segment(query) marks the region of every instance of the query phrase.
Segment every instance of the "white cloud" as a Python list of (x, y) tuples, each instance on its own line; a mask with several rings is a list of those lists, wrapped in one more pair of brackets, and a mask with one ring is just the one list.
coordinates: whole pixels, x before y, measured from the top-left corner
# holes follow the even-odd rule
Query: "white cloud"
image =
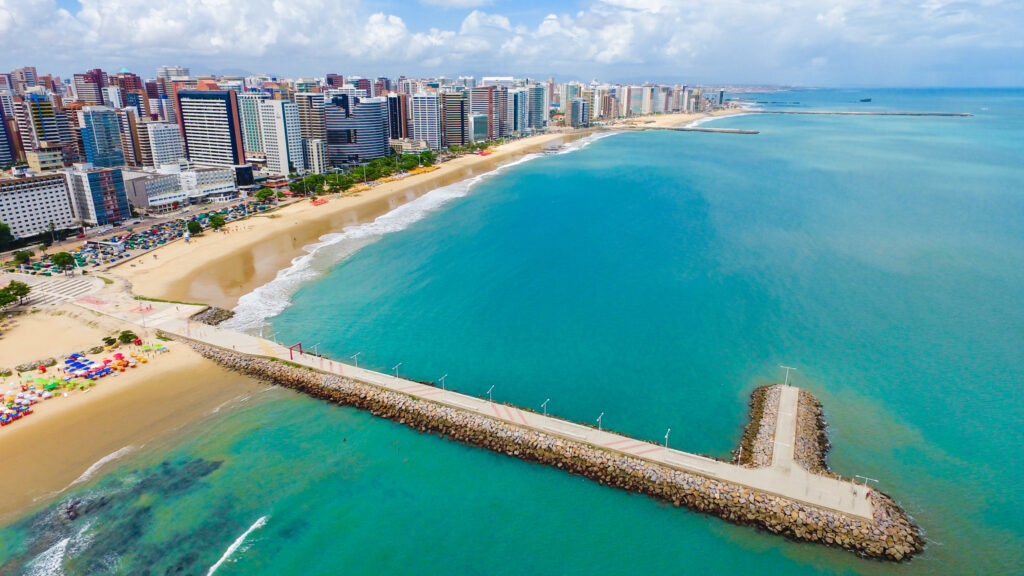
[(73, 14), (57, 8), (54, 0), (0, 0), (0, 51), (7, 66), (35, 63), (42, 69), (65, 72), (99, 66), (116, 69), (125, 64), (146, 69), (164, 63), (190, 64), (198, 72), (238, 69), (298, 75), (320, 74), (328, 70), (352, 73), (505, 73), (588, 77), (818, 83), (904, 83), (908, 70), (922, 69), (932, 78), (955, 84), (958, 72), (986, 70), (985, 50), (1004, 59), (992, 68), (1010, 72), (1009, 83), (1024, 83), (1019, 61), (1024, 61), (1024, 24), (1017, 0), (763, 0), (757, 3), (740, 0), (590, 0), (574, 13), (514, 15), (475, 9), (492, 2), (477, 0), (421, 0), (428, 5), (473, 10), (460, 21), (444, 27), (424, 29), (419, 23), (426, 7), (389, 3), (390, 13), (381, 11), (372, 0), (177, 0), (158, 4), (148, 0), (80, 0), (80, 9)]
[(436, 6), (444, 8), (452, 8), (456, 9), (477, 8), (492, 4), (492, 0), (421, 0), (421, 3), (432, 6)]

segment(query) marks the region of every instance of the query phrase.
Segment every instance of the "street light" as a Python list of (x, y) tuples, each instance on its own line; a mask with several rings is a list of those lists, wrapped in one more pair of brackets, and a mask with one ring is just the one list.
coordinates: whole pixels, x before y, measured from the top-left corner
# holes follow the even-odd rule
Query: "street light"
[(318, 354), (318, 350), (319, 342), (315, 344), (312, 347), (314, 351), (313, 355), (315, 356), (319, 356)]
[(795, 368), (782, 365), (778, 365), (782, 368), (786, 370), (786, 374), (785, 385), (788, 386), (790, 375), (790, 371), (794, 371), (798, 369)]
[(668, 428), (668, 429), (665, 436), (665, 445), (666, 451), (668, 448), (668, 443), (669, 437), (671, 430), (671, 428)]
[(445, 375), (439, 378), (442, 388), (442, 391), (446, 391), (445, 386), (445, 380), (447, 376), (447, 372)]
[(604, 412), (602, 412), (597, 419), (597, 422), (599, 431), (601, 431), (602, 425), (602, 419), (604, 415)]
[(489, 400), (489, 402), (493, 404), (492, 391), (493, 393), (494, 385), (492, 385), (488, 390), (487, 392)]
[(544, 416), (547, 416), (547, 406), (551, 398), (547, 398), (542, 404), (542, 405)]
[(395, 373), (395, 376), (397, 379), (398, 375), (398, 368), (404, 363), (400, 362), (394, 366), (393, 369)]
[(357, 366), (358, 368), (358, 358), (361, 353), (362, 352), (357, 352), (357, 353), (349, 357), (354, 360), (356, 368)]

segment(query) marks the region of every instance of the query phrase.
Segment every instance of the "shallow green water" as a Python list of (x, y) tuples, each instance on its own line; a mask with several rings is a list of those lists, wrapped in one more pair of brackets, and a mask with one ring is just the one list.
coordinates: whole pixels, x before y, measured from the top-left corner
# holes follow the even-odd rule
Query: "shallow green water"
[[(536, 573), (849, 573), (884, 574), (1011, 573), (1024, 562), (1020, 449), (1024, 368), (1024, 138), (1024, 91), (875, 92), (872, 108), (974, 112), (973, 119), (745, 116), (716, 121), (715, 126), (761, 129), (758, 137), (663, 132), (607, 136), (575, 152), (532, 159), (473, 185), (441, 192), (374, 225), (334, 238), (243, 307), (243, 319), (289, 295), (293, 304), (271, 322), (279, 340), (301, 341), (341, 360), (359, 351), (361, 364), (427, 381), (446, 374), (449, 387), (480, 396), (493, 384), (495, 399), (537, 408), (548, 397), (552, 414), (590, 422), (604, 411), (604, 426), (656, 440), (671, 426), (673, 447), (725, 456), (738, 440), (751, 387), (780, 378), (779, 363), (799, 367), (794, 380), (822, 398), (831, 428), (833, 469), (880, 479), (880, 488), (898, 498), (927, 532), (930, 548), (913, 562), (899, 566), (863, 561), (847, 553), (787, 541), (590, 483), (563, 473), (426, 436), (355, 411), (272, 390), (182, 444), (152, 451), (74, 495), (99, 504), (73, 521), (54, 522), (53, 506), (0, 532), (0, 568), (43, 564), (47, 549), (70, 573), (163, 571), (176, 566), (186, 573), (204, 573), (251, 527), (217, 574)], [(857, 109), (855, 92), (787, 93), (801, 107)]]

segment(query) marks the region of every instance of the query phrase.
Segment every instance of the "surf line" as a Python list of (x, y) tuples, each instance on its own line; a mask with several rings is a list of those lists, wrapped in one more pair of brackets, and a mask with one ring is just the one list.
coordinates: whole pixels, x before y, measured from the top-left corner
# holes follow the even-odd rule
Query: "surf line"
[(234, 553), (243, 543), (248, 536), (253, 532), (266, 524), (267, 516), (262, 516), (231, 544), (220, 558), (207, 572), (207, 576), (212, 576), (219, 567), (234, 554)]

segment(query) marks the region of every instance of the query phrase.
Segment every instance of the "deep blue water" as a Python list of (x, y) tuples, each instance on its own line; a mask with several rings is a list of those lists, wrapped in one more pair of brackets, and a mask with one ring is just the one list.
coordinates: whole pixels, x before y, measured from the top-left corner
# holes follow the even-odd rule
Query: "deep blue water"
[(723, 457), (737, 444), (751, 388), (781, 378), (780, 363), (798, 367), (794, 381), (822, 398), (829, 422), (834, 470), (876, 478), (925, 528), (930, 544), (925, 554), (905, 565), (878, 564), (822, 547), (790, 542), (603, 487), (562, 473), (423, 435), (350, 409), (333, 407), (282, 391), (268, 392), (263, 402), (232, 412), (182, 444), (152, 451), (79, 492), (95, 508), (71, 523), (54, 521), (53, 506), (0, 532), (0, 569), (46, 560), (45, 550), (68, 567), (67, 573), (163, 571), (170, 566), (204, 574), (243, 532), (265, 517), (216, 573), (320, 574), (433, 573), (843, 573), (889, 574), (1010, 573), (1024, 564), (1024, 496), (1019, 486), (1024, 346), (1024, 91), (799, 91), (755, 97), (794, 109), (850, 109), (972, 112), (972, 118), (922, 118), (754, 115), (717, 120), (713, 126), (760, 129), (758, 136), (663, 132), (617, 134), (594, 141), (579, 151), (530, 159), (453, 194), (423, 217), (414, 210), (374, 229), (390, 233), (350, 233), (321, 249), (308, 269), (323, 275), (300, 286), (286, 311), (270, 320), (279, 340), (302, 341), (340, 360), (359, 352), (360, 364), (427, 381), (448, 373), (447, 386), (481, 396), (493, 384), (495, 399), (537, 408), (548, 397), (552, 414), (590, 422), (604, 411), (604, 426), (656, 440), (671, 426), (673, 446)]

